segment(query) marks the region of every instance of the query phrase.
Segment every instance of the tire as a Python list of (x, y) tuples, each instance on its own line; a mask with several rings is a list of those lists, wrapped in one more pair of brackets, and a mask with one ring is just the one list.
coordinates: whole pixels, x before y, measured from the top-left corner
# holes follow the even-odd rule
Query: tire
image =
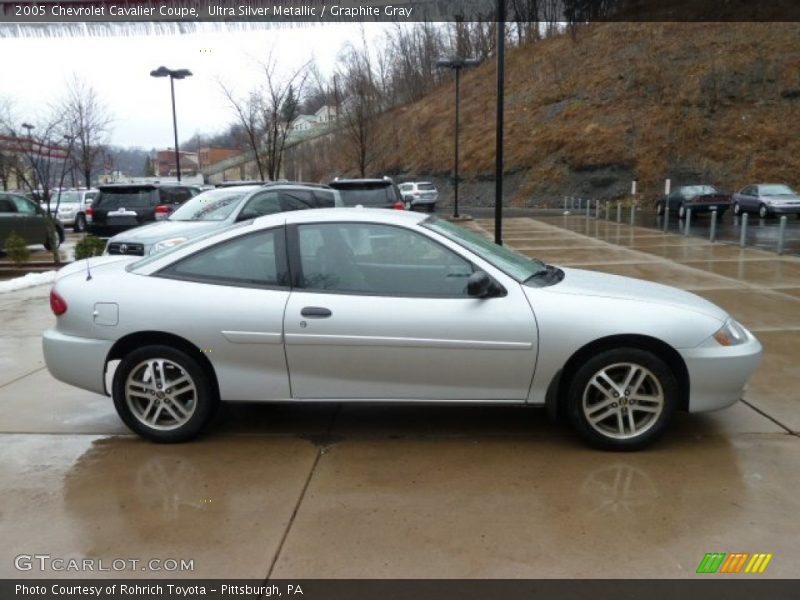
[(79, 233), (85, 231), (86, 227), (86, 219), (84, 213), (79, 213), (76, 217), (73, 228), (73, 232)]
[(49, 240), (49, 236), (44, 240), (43, 244), (46, 250), (51, 252), (58, 249), (64, 241), (64, 231), (59, 227), (56, 228), (56, 232), (55, 249)]
[(735, 216), (740, 216), (742, 212), (741, 206), (737, 201), (733, 206), (733, 211)]
[(684, 219), (686, 215), (686, 211), (685, 204), (681, 203), (678, 208), (678, 215), (679, 219)]
[[(151, 345), (135, 350), (123, 358), (115, 373), (112, 388), (113, 401), (119, 416), (132, 431), (151, 441), (165, 443), (174, 443), (186, 441), (196, 437), (206, 426), (218, 408), (219, 399), (207, 375), (196, 360), (181, 350), (166, 345)], [(180, 385), (177, 392), (173, 391), (170, 385)], [(159, 371), (159, 364), (163, 365)]]
[(765, 204), (761, 203), (759, 207), (758, 214), (761, 219), (765, 219), (769, 217), (769, 212)]
[(656, 205), (656, 210), (657, 216), (663, 216), (664, 212), (664, 206), (662, 202), (658, 202)]
[[(620, 348), (601, 352), (588, 360), (576, 371), (569, 384), (566, 400), (569, 421), (581, 437), (592, 446), (612, 450), (632, 451), (640, 449), (654, 442), (666, 429), (677, 406), (678, 396), (678, 385), (674, 374), (664, 361), (651, 352), (635, 348)], [(624, 383), (633, 371), (633, 382), (642, 379), (634, 390), (635, 384), (625, 388)], [(605, 387), (603, 392), (594, 381)]]

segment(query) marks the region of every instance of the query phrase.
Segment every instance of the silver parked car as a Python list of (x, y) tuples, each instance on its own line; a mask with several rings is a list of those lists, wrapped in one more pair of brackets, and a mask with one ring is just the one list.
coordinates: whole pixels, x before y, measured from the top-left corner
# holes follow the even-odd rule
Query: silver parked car
[(733, 196), (734, 214), (738, 215), (744, 212), (757, 212), (761, 218), (792, 214), (800, 215), (800, 196), (786, 184), (756, 184), (747, 186)]
[(58, 220), (63, 225), (72, 227), (74, 232), (81, 232), (85, 231), (87, 222), (86, 215), (86, 211), (100, 192), (96, 189), (84, 190), (57, 190), (51, 193), (51, 205), (54, 210), (56, 205), (58, 206), (57, 215)]
[(271, 183), (264, 185), (246, 185), (214, 189), (202, 193), (187, 201), (167, 217), (154, 223), (125, 231), (110, 238), (106, 247), (106, 253), (143, 256), (162, 251), (185, 242), (200, 235), (227, 227), (237, 222), (283, 211), (343, 206), (338, 192), (323, 185), (284, 183)]
[(439, 194), (436, 186), (430, 182), (409, 182), (398, 185), (404, 197), (410, 197), (409, 209), (419, 209), (434, 213)]
[(756, 338), (722, 309), (692, 293), (640, 280), (542, 264), (441, 219), (410, 212), (344, 208), (275, 214), (229, 227), (143, 259), (111, 255), (73, 263), (60, 270), (50, 298), (57, 325), (44, 334), (44, 354), (49, 371), (59, 380), (98, 393), (111, 394), (119, 415), (130, 428), (150, 440), (169, 442), (191, 439), (207, 424), (220, 401), (279, 402), (379, 402), (494, 403), (543, 406), (564, 414), (585, 439), (598, 446), (622, 449), (640, 448), (662, 434), (675, 410), (710, 411), (736, 403), (763, 352)]

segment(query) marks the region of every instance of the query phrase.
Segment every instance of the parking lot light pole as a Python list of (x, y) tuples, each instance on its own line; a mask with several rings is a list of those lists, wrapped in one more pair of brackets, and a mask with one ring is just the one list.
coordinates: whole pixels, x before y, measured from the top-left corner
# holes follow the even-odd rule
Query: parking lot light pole
[(183, 79), (192, 76), (191, 70), (185, 69), (179, 69), (175, 70), (169, 69), (161, 65), (159, 68), (150, 72), (150, 75), (157, 78), (169, 76), (170, 80), (173, 121), (176, 167), (177, 181), (180, 182), (181, 178), (179, 150), (176, 111), (174, 87), (174, 79)]
[(436, 66), (440, 68), (448, 68), (455, 71), (455, 112), (454, 135), (454, 211), (453, 218), (459, 218), (458, 203), (459, 175), (459, 136), (460, 114), (460, 71), (464, 68), (476, 66), (481, 62), (478, 59), (458, 57), (452, 57), (448, 59), (441, 59), (436, 61)]

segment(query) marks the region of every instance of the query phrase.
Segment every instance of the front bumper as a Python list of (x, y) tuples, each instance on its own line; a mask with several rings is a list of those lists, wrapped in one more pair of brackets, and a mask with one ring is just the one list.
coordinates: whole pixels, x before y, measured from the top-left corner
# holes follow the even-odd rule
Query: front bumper
[(100, 340), (67, 335), (61, 333), (51, 328), (46, 331), (43, 336), (43, 347), (45, 362), (50, 373), (57, 379), (65, 383), (100, 394), (107, 394), (104, 383), (106, 359), (114, 343), (109, 340)]
[(715, 344), (704, 344), (695, 348), (679, 350), (688, 370), (690, 385), (689, 412), (705, 412), (719, 409), (732, 405), (742, 398), (747, 381), (757, 368), (761, 360), (763, 351), (760, 342), (747, 330), (748, 338), (746, 342), (737, 346), (726, 347)]
[(783, 206), (779, 205), (767, 205), (768, 214), (781, 215), (800, 214), (800, 206), (796, 205)]

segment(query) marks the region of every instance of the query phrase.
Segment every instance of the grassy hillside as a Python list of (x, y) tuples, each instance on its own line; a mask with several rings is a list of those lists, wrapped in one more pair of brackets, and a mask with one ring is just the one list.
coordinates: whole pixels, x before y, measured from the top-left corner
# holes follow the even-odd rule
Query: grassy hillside
[[(800, 24), (612, 23), (587, 26), (575, 36), (566, 35), (512, 50), (507, 56), (506, 111), (506, 170), (516, 175), (511, 201), (516, 204), (547, 201), (571, 193), (613, 198), (624, 194), (635, 176), (643, 193), (652, 195), (662, 189), (665, 176), (678, 181), (712, 181), (732, 190), (752, 181), (784, 181), (796, 186), (800, 179)], [(418, 103), (396, 109), (381, 118), (379, 148), (372, 170), (421, 176), (449, 174), (452, 163), (453, 84), (442, 86)], [(495, 64), (491, 61), (462, 76), (462, 172), (465, 178), (482, 179), (494, 173)]]

